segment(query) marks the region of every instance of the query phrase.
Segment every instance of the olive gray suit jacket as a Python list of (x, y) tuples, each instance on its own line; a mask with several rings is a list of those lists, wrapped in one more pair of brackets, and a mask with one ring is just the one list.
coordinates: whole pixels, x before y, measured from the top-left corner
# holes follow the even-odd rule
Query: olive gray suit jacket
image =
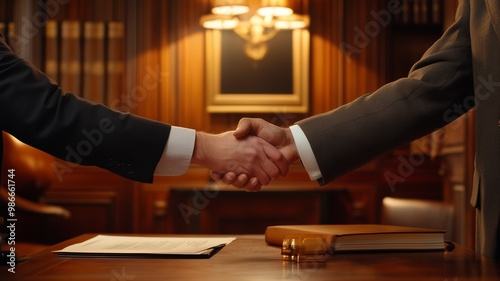
[[(14, 54), (0, 35), (0, 129), (11, 134), (23, 142), (64, 160), (83, 165), (94, 165), (108, 170), (126, 178), (143, 182), (153, 182), (153, 173), (165, 147), (171, 127), (165, 124), (112, 110), (102, 105), (89, 102), (69, 93), (63, 92), (59, 86), (34, 67)], [(75, 166), (62, 167), (54, 164), (55, 173), (63, 174)], [(0, 145), (0, 157), (2, 151)]]
[(457, 10), (456, 21), (413, 67), (408, 77), (388, 84), (373, 93), (363, 96), (351, 103), (329, 112), (306, 119), (298, 123), (309, 140), (323, 176), (318, 183), (323, 184), (379, 155), (383, 152), (429, 133), (449, 123), (475, 106), (477, 111), (476, 138), (477, 139), (475, 176), (471, 203), (477, 209), (476, 234), (476, 250), (489, 257), (500, 259), (500, 127), (500, 2), (496, 0), (462, 0)]

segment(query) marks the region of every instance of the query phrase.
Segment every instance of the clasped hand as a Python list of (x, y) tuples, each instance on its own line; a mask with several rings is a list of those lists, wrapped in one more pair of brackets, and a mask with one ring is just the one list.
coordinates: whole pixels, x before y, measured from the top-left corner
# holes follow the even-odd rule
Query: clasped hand
[(208, 149), (212, 153), (217, 153), (218, 157), (212, 158), (213, 164), (208, 166), (213, 167), (211, 173), (212, 178), (216, 181), (249, 191), (259, 191), (261, 187), (270, 183), (270, 181), (287, 174), (290, 164), (299, 158), (295, 143), (291, 134), (290, 129), (279, 127), (258, 118), (244, 118), (240, 120), (237, 129), (233, 132), (228, 132), (216, 136), (226, 139), (218, 143), (223, 146), (215, 145), (214, 150)]

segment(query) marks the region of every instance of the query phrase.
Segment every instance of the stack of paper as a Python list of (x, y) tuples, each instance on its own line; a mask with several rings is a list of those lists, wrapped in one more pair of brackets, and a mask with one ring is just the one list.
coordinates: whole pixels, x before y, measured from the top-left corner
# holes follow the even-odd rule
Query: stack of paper
[(56, 252), (61, 256), (69, 256), (120, 257), (132, 256), (135, 257), (165, 257), (206, 258), (213, 255), (226, 245), (236, 239), (233, 237), (149, 237), (125, 236), (102, 235), (97, 236), (81, 243), (74, 244)]

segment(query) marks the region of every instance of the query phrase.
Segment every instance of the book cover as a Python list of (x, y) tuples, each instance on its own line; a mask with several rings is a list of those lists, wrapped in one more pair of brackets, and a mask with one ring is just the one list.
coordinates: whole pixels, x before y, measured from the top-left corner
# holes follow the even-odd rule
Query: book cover
[(337, 225), (285, 225), (271, 226), (267, 227), (265, 234), (265, 239), (268, 244), (277, 246), (281, 246), (283, 239), (287, 236), (321, 236), (332, 249), (334, 251), (362, 251), (385, 250), (444, 250), (444, 230), (411, 227), (371, 224), (341, 224)]

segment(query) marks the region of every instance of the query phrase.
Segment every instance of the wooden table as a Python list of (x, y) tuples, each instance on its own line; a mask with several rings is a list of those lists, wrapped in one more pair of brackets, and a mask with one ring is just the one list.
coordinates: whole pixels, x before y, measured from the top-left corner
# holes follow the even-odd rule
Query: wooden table
[(431, 280), (449, 281), (470, 280), (500, 280), (500, 263), (477, 255), (458, 245), (452, 252), (399, 252), (377, 253), (339, 253), (325, 263), (312, 262), (301, 264), (282, 261), (279, 248), (266, 245), (262, 235), (238, 235), (236, 240), (209, 259), (146, 259), (124, 258), (60, 258), (50, 251), (61, 249), (68, 245), (88, 239), (95, 235), (86, 234), (56, 245), (32, 255), (29, 260), (18, 265), (15, 274), (9, 273), (7, 265), (0, 267), (0, 280), (32, 280), (69, 281), (73, 280), (134, 281), (177, 280), (181, 281), (200, 280), (313, 280)]

